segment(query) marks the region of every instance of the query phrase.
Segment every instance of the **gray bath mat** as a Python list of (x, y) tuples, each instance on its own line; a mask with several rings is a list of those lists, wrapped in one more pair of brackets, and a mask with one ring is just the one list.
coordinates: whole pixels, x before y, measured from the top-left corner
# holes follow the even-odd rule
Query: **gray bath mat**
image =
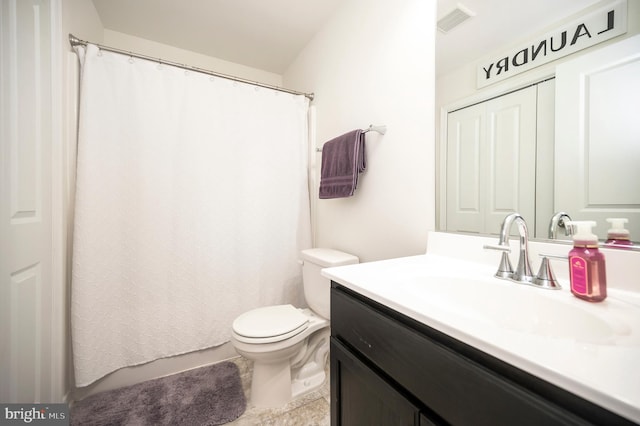
[(246, 401), (237, 366), (233, 363), (228, 361), (178, 374), (96, 394), (76, 403), (70, 411), (71, 425), (85, 426), (90, 425), (217, 425), (233, 421), (245, 411)]

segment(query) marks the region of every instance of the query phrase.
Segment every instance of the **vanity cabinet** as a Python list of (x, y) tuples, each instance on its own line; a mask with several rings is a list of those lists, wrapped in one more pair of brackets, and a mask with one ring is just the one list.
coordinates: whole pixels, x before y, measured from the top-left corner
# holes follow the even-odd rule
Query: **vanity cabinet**
[(520, 425), (631, 425), (632, 423), (596, 405), (525, 372), (338, 284), (333, 281), (331, 292), (331, 420), (332, 426), (371, 425)]

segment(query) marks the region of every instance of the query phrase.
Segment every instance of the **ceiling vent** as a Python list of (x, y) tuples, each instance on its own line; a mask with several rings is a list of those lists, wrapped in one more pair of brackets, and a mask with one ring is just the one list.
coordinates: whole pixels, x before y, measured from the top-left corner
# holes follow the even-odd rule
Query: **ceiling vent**
[(455, 9), (437, 21), (437, 29), (443, 33), (447, 33), (455, 27), (459, 25), (470, 17), (475, 16), (475, 13), (470, 10), (462, 5), (458, 3)]

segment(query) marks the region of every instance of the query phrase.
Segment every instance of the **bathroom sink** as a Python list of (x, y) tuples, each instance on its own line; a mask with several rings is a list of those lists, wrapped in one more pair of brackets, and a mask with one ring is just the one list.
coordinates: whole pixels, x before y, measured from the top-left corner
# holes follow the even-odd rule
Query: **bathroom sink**
[(493, 278), (481, 280), (448, 276), (416, 276), (409, 280), (404, 280), (397, 284), (397, 290), (405, 292), (425, 309), (443, 310), (469, 320), (482, 322), (512, 331), (598, 344), (614, 344), (615, 337), (631, 335), (632, 327), (602, 313), (604, 305), (596, 306), (587, 303), (584, 308), (576, 304), (563, 299), (563, 295), (551, 290), (545, 290)]
[(560, 283), (565, 287), (560, 290), (541, 289), (533, 286), (495, 278), (495, 266), (466, 261), (442, 256), (426, 255), (372, 263), (364, 267), (341, 269), (338, 275), (329, 270), (327, 276), (340, 282), (348, 283), (361, 292), (408, 315), (435, 327), (444, 326), (449, 333), (459, 331), (471, 336), (477, 341), (503, 341), (515, 336), (536, 336), (538, 344), (545, 344), (544, 340), (554, 344), (583, 344), (624, 348), (640, 348), (640, 306), (610, 294), (606, 300), (600, 303), (590, 303), (574, 297), (570, 292), (566, 280)]

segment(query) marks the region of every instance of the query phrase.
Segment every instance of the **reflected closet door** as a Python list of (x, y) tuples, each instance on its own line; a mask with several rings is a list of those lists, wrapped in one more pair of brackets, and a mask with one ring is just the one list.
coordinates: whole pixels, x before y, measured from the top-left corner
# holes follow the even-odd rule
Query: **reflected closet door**
[(628, 228), (634, 241), (640, 239), (640, 148), (640, 77), (640, 34), (562, 64), (556, 70), (556, 135), (555, 202), (556, 210), (568, 211), (574, 220), (595, 220), (599, 225), (593, 230), (603, 240), (610, 225), (604, 220), (609, 217), (625, 217), (629, 219)]
[(511, 212), (519, 212), (533, 228), (535, 213), (536, 115), (536, 86), (519, 90), (448, 114), (447, 171), (446, 203), (447, 207), (447, 230), (452, 231), (487, 233), (498, 233), (504, 217)]

